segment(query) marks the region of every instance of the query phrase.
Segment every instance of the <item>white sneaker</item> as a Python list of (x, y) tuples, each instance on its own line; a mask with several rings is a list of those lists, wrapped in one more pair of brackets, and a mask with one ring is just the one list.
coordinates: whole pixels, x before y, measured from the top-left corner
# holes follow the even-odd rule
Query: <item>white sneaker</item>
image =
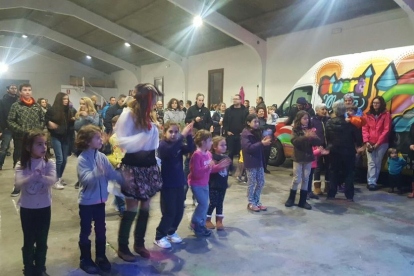
[(181, 243), (183, 241), (181, 237), (176, 233), (173, 233), (175, 234), (169, 235), (167, 236), (168, 240), (173, 243)]
[(60, 180), (61, 185), (66, 186), (67, 184), (61, 177)]
[(161, 238), (163, 239), (158, 240), (154, 240), (154, 244), (155, 244), (160, 247), (164, 249), (166, 249), (171, 248), (171, 244), (167, 239), (166, 237)]
[(53, 184), (52, 188), (59, 190), (63, 190), (64, 188), (64, 187), (59, 180), (54, 184)]

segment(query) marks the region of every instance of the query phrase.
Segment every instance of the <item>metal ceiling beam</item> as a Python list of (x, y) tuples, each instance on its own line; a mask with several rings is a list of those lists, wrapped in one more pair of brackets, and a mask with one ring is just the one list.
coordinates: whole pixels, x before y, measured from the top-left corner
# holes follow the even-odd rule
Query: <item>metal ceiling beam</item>
[(69, 1), (65, 0), (38, 0), (34, 1), (30, 0), (0, 0), (0, 9), (25, 8), (66, 15), (77, 18), (126, 41), (144, 49), (154, 54), (177, 64), (182, 67), (183, 57), (172, 51), (144, 37), (121, 26), (101, 16), (96, 14)]
[(203, 2), (194, 0), (167, 0), (172, 3), (193, 15), (200, 15), (203, 19), (204, 22), (210, 25), (254, 50), (260, 58), (262, 70), (261, 87), (261, 95), (264, 96), (265, 90), (266, 65), (267, 47), (267, 42), (219, 13), (204, 6)]
[(47, 38), (69, 47), (77, 50), (91, 56), (91, 57), (95, 57), (108, 63), (116, 66), (131, 72), (135, 75), (138, 82), (140, 79), (140, 68), (132, 64), (108, 54), (102, 51), (92, 47), (79, 41), (57, 32), (50, 29), (44, 26), (28, 20), (24, 19), (15, 19), (13, 20), (8, 20), (0, 21), (0, 30), (10, 32), (27, 34), (41, 37), (43, 36)]
[(412, 23), (413, 25), (414, 23), (414, 0), (394, 0), (407, 14)]
[[(80, 70), (87, 71), (92, 74), (98, 77), (104, 78), (108, 78), (109, 74), (100, 71), (88, 66), (81, 63), (67, 58), (58, 54), (52, 52), (46, 49), (32, 44), (27, 39), (12, 37), (5, 37), (0, 39), (0, 48), (15, 49), (21, 51), (28, 51), (41, 56), (52, 59), (58, 62), (65, 63), (65, 64), (70, 63), (76, 70)], [(13, 60), (9, 61), (13, 64)]]

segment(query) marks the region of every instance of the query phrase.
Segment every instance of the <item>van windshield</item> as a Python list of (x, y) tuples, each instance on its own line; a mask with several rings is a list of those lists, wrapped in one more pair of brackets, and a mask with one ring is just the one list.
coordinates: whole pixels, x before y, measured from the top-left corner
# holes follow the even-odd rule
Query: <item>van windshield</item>
[(312, 93), (313, 89), (312, 86), (304, 86), (306, 87), (301, 87), (297, 88), (291, 92), (280, 106), (278, 113), (280, 117), (285, 117), (289, 116), (289, 113), (292, 107), (296, 107), (296, 102), (299, 97), (304, 97), (310, 104), (312, 97)]

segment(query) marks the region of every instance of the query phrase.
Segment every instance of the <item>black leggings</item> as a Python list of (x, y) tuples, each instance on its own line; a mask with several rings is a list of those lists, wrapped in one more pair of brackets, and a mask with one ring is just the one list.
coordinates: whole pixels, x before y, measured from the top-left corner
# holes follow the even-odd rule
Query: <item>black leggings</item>
[(214, 210), (215, 208), (216, 210), (216, 214), (217, 216), (221, 216), (223, 213), (223, 204), (226, 192), (226, 189), (210, 189), (209, 192), (209, 199), (210, 201), (208, 210), (207, 215), (210, 216), (211, 216)]

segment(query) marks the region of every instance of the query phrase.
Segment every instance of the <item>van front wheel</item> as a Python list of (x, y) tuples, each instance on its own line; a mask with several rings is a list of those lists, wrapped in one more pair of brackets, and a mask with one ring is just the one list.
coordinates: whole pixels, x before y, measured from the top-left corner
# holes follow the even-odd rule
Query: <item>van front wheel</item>
[(280, 141), (276, 139), (273, 143), (272, 142), (270, 156), (268, 161), (268, 165), (275, 166), (279, 166), (283, 164), (286, 158), (285, 157), (283, 147)]

